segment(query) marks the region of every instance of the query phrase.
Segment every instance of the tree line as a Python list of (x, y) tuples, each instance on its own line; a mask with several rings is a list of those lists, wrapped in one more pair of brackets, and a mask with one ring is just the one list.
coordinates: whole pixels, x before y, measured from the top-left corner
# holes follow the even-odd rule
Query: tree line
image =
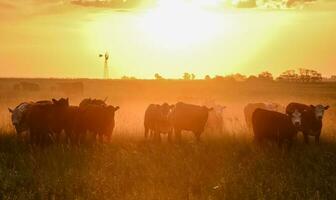
[[(321, 73), (315, 70), (308, 69), (304, 68), (300, 68), (297, 70), (287, 70), (282, 73), (276, 77), (271, 73), (267, 71), (264, 71), (256, 75), (251, 75), (249, 76), (239, 73), (227, 75), (221, 76), (223, 75), (216, 75), (212, 77), (209, 75), (207, 75), (203, 78), (197, 78), (207, 80), (240, 81), (267, 81), (290, 82), (298, 82), (309, 83), (327, 81), (336, 81), (336, 75), (332, 76), (329, 78), (323, 78)], [(184, 72), (179, 80), (195, 80), (197, 76), (193, 73)], [(167, 79), (158, 73), (154, 73), (154, 80), (164, 80)], [(125, 80), (134, 80), (137, 78), (133, 77), (123, 76), (122, 79)]]

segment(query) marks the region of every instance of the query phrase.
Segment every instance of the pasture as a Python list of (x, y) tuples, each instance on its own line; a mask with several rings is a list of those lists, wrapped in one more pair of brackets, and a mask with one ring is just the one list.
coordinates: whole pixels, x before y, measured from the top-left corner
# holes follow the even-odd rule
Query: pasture
[[(336, 83), (307, 84), (299, 83), (210, 81), (198, 80), (193, 81), (171, 80), (95, 80), (81, 79), (71, 80), (49, 79), (0, 79), (0, 125), (1, 129), (0, 142), (0, 199), (7, 199), (215, 199), (333, 199), (336, 195)], [(116, 124), (111, 143), (85, 145), (77, 147), (59, 144), (52, 145), (46, 148), (34, 148), (16, 139), (13, 128), (10, 123), (9, 107), (13, 108), (22, 101), (41, 100), (61, 97), (70, 97), (70, 104), (77, 105), (84, 98), (88, 97), (104, 99), (107, 97), (107, 103), (120, 107), (115, 116)], [(275, 102), (284, 105), (294, 101), (310, 104), (327, 104), (332, 107), (325, 113), (320, 145), (315, 145), (312, 138), (309, 145), (303, 144), (302, 134), (298, 135), (292, 149), (288, 152), (272, 144), (261, 147), (254, 144), (252, 134), (247, 131), (243, 115), (243, 106), (250, 102)], [(192, 134), (186, 132), (182, 134), (183, 141), (179, 144), (168, 144), (164, 136), (162, 143), (158, 144), (144, 140), (143, 115), (149, 103), (175, 103), (179, 101), (197, 104), (210, 104), (214, 102), (227, 107), (224, 113), (224, 122), (225, 130), (222, 134), (206, 131), (202, 134), (200, 144), (196, 143)], [(57, 88), (57, 84), (66, 82), (83, 82), (84, 89), (82, 93), (68, 93)], [(37, 91), (14, 90), (13, 86), (21, 81), (37, 83), (41, 88)]]

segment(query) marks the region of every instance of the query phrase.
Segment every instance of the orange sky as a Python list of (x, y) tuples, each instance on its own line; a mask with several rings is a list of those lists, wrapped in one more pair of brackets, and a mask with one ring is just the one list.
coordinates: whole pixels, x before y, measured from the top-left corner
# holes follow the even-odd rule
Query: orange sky
[(321, 1), (308, 8), (291, 10), (275, 10), (249, 9), (245, 10), (217, 8), (213, 9), (206, 9), (193, 6), (172, 0), (154, 8), (148, 9), (138, 9), (121, 12), (109, 9), (86, 8), (73, 5), (56, 0), (31, 0), (14, 2), (5, 0), (0, 0), (0, 65), (2, 77), (59, 77), (74, 78), (79, 77), (102, 78), (103, 62), (97, 55), (108, 50), (110, 54), (111, 77), (118, 78), (124, 75), (135, 76), (141, 78), (152, 78), (156, 71), (165, 77), (174, 78), (181, 77), (184, 71), (195, 73), (197, 77), (203, 77), (207, 74), (212, 75), (221, 75), (233, 73), (255, 74), (265, 70), (278, 74), (289, 68), (307, 67), (321, 71), (326, 76), (336, 73), (336, 4), (329, 1)]

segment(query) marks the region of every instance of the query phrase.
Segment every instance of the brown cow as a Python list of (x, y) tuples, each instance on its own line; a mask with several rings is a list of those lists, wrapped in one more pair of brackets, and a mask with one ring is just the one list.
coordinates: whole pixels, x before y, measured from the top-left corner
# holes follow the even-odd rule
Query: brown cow
[(109, 142), (115, 125), (115, 118), (114, 120), (115, 113), (119, 108), (119, 106), (112, 106), (86, 105), (88, 106), (80, 107), (77, 114), (77, 118), (74, 127), (74, 132), (77, 142), (83, 142), (86, 137), (87, 130), (93, 134), (95, 141), (97, 134), (102, 142), (104, 136), (108, 137), (107, 138)]
[(46, 103), (39, 103), (32, 105), (30, 109), (27, 111), (26, 118), (27, 123), (30, 133), (30, 140), (32, 144), (41, 145), (45, 145), (47, 139), (50, 139), (50, 136), (57, 135), (60, 133), (63, 128), (63, 122), (62, 118), (65, 111), (69, 106), (69, 100), (62, 98), (58, 100), (52, 99), (52, 104)]
[(252, 121), (254, 136), (256, 141), (259, 142), (266, 139), (276, 141), (280, 147), (283, 143), (286, 139), (289, 143), (289, 147), (290, 147), (293, 139), (296, 135), (301, 124), (301, 114), (296, 110), (289, 116), (285, 114), (273, 111), (262, 109), (257, 108), (253, 113), (252, 117)]
[(261, 109), (273, 111), (278, 111), (278, 113), (281, 109), (281, 107), (279, 104), (275, 103), (248, 103), (244, 108), (244, 113), (246, 124), (247, 127), (249, 132), (252, 132), (252, 116), (254, 111), (259, 108)]
[(175, 105), (170, 105), (166, 103), (161, 104), (163, 105), (155, 104), (150, 104), (147, 109), (146, 109), (144, 118), (145, 136), (146, 140), (148, 137), (160, 140), (160, 134), (163, 133), (168, 133), (168, 139), (171, 140), (172, 129), (168, 116), (171, 110), (174, 106)]
[(197, 141), (200, 141), (200, 136), (204, 130), (205, 126), (206, 123), (208, 119), (208, 115), (212, 108), (208, 108), (204, 106), (201, 106), (183, 103), (182, 102), (178, 102), (173, 110), (171, 114), (172, 125), (173, 125), (175, 135), (177, 140), (181, 140), (181, 132), (182, 130), (191, 131), (193, 132), (195, 136)]

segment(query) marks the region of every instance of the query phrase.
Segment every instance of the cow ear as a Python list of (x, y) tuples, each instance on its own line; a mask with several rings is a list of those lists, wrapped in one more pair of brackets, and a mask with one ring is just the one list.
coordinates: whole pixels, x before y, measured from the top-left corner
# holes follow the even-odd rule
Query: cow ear
[(118, 107), (117, 105), (114, 109), (114, 111), (116, 111), (120, 109), (119, 105)]
[(52, 101), (53, 103), (57, 103), (57, 100), (53, 98)]
[(327, 106), (326, 105), (324, 109), (327, 110), (331, 107), (328, 105)]
[(13, 113), (13, 110), (10, 108), (8, 108), (9, 112), (12, 113)]

